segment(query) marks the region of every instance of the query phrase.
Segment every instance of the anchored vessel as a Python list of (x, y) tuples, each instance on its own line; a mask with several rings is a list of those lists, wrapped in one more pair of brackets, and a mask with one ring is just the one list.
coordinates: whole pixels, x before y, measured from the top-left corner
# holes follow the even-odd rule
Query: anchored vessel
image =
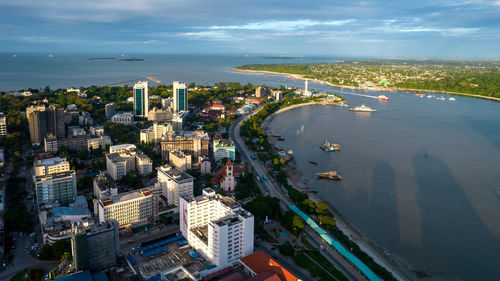
[(379, 95), (377, 98), (377, 99), (385, 101), (389, 101), (389, 98), (387, 96), (383, 95)]
[(331, 144), (327, 141), (326, 140), (325, 144), (320, 145), (320, 148), (324, 151), (340, 151), (341, 148), (339, 144)]
[(317, 173), (316, 175), (321, 178), (329, 179), (334, 180), (342, 180), (342, 176), (338, 175), (336, 171), (327, 171), (329, 172)]
[(364, 104), (360, 106), (359, 106), (349, 109), (350, 111), (363, 112), (376, 112), (376, 110), (366, 106)]

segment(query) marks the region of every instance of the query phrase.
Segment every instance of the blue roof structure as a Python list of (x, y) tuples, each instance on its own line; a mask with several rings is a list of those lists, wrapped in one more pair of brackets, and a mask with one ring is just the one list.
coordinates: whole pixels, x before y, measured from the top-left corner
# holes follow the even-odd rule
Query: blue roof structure
[(161, 279), (161, 275), (159, 274), (157, 275), (145, 280), (146, 281), (160, 281)]
[(132, 256), (127, 256), (126, 258), (129, 262), (131, 265), (135, 265), (136, 263), (136, 261), (134, 257)]
[(84, 272), (80, 272), (69, 275), (64, 276), (55, 278), (54, 281), (94, 281), (90, 272), (91, 271), (82, 271)]
[(323, 229), (312, 219), (307, 215), (301, 211), (298, 207), (294, 205), (288, 206), (307, 223), (314, 230), (319, 234), (321, 238), (334, 248), (343, 256), (349, 261), (357, 267), (370, 281), (383, 281), (383, 279), (379, 278), (373, 271), (354, 255), (350, 252), (340, 243), (332, 237)]
[(87, 205), (87, 201), (85, 197), (86, 196), (80, 195), (75, 198), (75, 202), (77, 206), (86, 205)]
[(194, 249), (192, 250), (191, 250), (188, 252), (191, 256), (193, 258), (198, 258), (199, 256), (199, 255)]
[(91, 216), (90, 210), (86, 207), (56, 207), (52, 208), (53, 217), (62, 216), (76, 216), (83, 215), (81, 216), (87, 215)]
[(167, 239), (154, 243), (153, 244), (142, 247), (135, 250), (134, 249), (135, 253), (137, 253), (147, 251), (155, 248), (160, 247), (172, 242), (182, 239), (184, 239), (182, 235), (177, 235), (177, 236)]
[(145, 259), (146, 258), (154, 255), (165, 251), (168, 250), (168, 246), (163, 246), (158, 248), (157, 248), (147, 252), (143, 252), (142, 255)]

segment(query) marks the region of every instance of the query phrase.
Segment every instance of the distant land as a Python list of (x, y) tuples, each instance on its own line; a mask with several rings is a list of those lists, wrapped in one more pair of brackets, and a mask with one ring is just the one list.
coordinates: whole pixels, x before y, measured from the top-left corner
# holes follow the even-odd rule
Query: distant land
[(268, 72), (272, 73), (298, 75), (302, 78), (313, 79), (323, 81), (334, 86), (375, 90), (400, 90), (431, 91), (473, 95), (496, 99), (500, 98), (500, 60), (442, 60), (438, 59), (420, 60), (401, 60), (342, 60), (337, 63), (294, 63), (272, 64), (254, 64), (235, 67), (235, 70)]
[(119, 61), (144, 61), (144, 59), (140, 58), (129, 58), (125, 59), (119, 59)]
[(95, 57), (93, 58), (88, 58), (88, 60), (112, 60), (116, 58), (113, 57), (101, 57), (103, 58), (99, 57)]

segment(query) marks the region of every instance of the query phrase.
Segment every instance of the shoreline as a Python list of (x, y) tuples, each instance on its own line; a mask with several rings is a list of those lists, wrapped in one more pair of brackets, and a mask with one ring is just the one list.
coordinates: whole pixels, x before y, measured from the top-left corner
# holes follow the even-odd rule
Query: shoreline
[(394, 87), (389, 88), (381, 87), (367, 88), (351, 86), (339, 85), (327, 81), (311, 78), (307, 78), (303, 75), (297, 74), (283, 73), (270, 71), (252, 70), (248, 70), (238, 69), (234, 67), (233, 70), (240, 72), (247, 72), (259, 74), (266, 74), (279, 75), (284, 76), (291, 79), (298, 79), (303, 80), (307, 79), (321, 84), (325, 84), (329, 86), (344, 89), (361, 90), (378, 92), (385, 91), (395, 91), (399, 92), (403, 91), (415, 93), (421, 92), (430, 93), (437, 93), (442, 94), (463, 96), (483, 99), (500, 102), (500, 98), (471, 94), (455, 92), (434, 90), (416, 89), (410, 89)]
[[(372, 240), (349, 223), (331, 203), (322, 199), (315, 193), (311, 192), (307, 186), (304, 175), (296, 168), (294, 163), (289, 163), (283, 168), (287, 175), (288, 181), (291, 186), (299, 191), (307, 193), (310, 199), (316, 202), (321, 201), (325, 202), (334, 216), (338, 228), (354, 242), (376, 262), (392, 273), (397, 279), (404, 280), (417, 280), (417, 272), (412, 265), (378, 245)], [(317, 102), (311, 102), (307, 103), (294, 105), (279, 110), (270, 115), (262, 122), (261, 127), (268, 135), (268, 140), (274, 150), (277, 140), (273, 138), (269, 126), (276, 116), (289, 110), (305, 106), (316, 105), (325, 105)], [(326, 104), (330, 106), (335, 104)], [(424, 278), (418, 280), (426, 280)], [(427, 272), (425, 274), (431, 274)]]

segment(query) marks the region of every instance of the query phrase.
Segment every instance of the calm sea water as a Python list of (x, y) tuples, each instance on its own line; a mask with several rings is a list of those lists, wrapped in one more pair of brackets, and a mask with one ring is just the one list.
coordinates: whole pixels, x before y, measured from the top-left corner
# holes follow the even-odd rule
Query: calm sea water
[[(355, 106), (363, 103), (379, 111), (375, 113), (355, 113), (342, 108), (327, 106), (313, 106), (297, 108), (283, 113), (274, 119), (270, 127), (272, 133), (283, 136), (286, 140), (278, 145), (293, 150), (299, 170), (308, 178), (308, 187), (318, 191), (318, 195), (332, 203), (348, 221), (378, 245), (404, 259), (417, 268), (431, 271), (436, 279), (463, 280), (500, 280), (500, 126), (499, 103), (457, 96), (455, 101), (420, 98), (408, 93), (385, 93), (392, 100), (384, 102), (364, 97), (345, 95), (348, 103)], [(316, 179), (315, 173), (335, 169), (345, 178), (341, 183)], [(326, 140), (342, 144), (342, 151), (331, 153), (321, 151), (318, 146)], [(310, 165), (309, 161), (317, 162), (318, 166)]]
[[(413, 264), (417, 268), (431, 271), (435, 277), (454, 280), (498, 280), (500, 275), (500, 144), (500, 103), (458, 96), (455, 101), (420, 98), (408, 93), (384, 93), (392, 99), (384, 103), (367, 97), (344, 94), (350, 105), (366, 104), (380, 111), (370, 114), (354, 113), (341, 108), (325, 106), (314, 106), (298, 108), (277, 116), (271, 124), (271, 131), (286, 138), (280, 145), (293, 151), (300, 171), (309, 178), (308, 185), (336, 207), (351, 224), (380, 246)], [(55, 54), (54, 59), (45, 54), (17, 54), (16, 59), (10, 54), (0, 54), (0, 90), (24, 89), (45, 87), (60, 88), (95, 85), (124, 84), (151, 75), (166, 85), (176, 80), (209, 84), (220, 81), (236, 81), (255, 84), (303, 86), (303, 82), (272, 75), (251, 74), (232, 71), (233, 66), (255, 63), (313, 62), (333, 62), (335, 58), (311, 57), (294, 59), (230, 56), (126, 55), (145, 59), (142, 61), (118, 61), (120, 54), (83, 54), (65, 55)], [(335, 169), (345, 178), (342, 182), (316, 180), (314, 173)], [(320, 152), (318, 145), (326, 140), (342, 144), (342, 151), (337, 153)], [(310, 83), (310, 87), (319, 90), (336, 90), (327, 86)], [(115, 57), (115, 60), (88, 60), (97, 57)], [(309, 165), (309, 161), (317, 162), (318, 166)], [(362, 94), (375, 95), (358, 91)]]

